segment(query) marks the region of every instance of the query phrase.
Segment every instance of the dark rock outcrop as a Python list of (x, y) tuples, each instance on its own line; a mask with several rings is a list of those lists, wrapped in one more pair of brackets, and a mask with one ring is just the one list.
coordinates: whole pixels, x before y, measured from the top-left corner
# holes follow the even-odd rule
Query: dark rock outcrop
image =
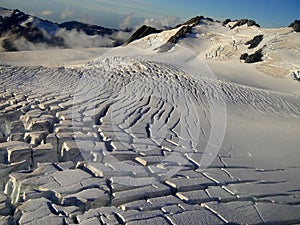
[(252, 49), (258, 46), (263, 39), (263, 35), (258, 35), (253, 38), (253, 39), (246, 42), (245, 45), (251, 45), (247, 48)]
[(248, 53), (244, 53), (240, 56), (240, 60), (246, 60), (248, 56)]
[(25, 21), (29, 19), (29, 16), (22, 12), (18, 10), (14, 10), (11, 16), (9, 17), (5, 17), (1, 19), (0, 30), (0, 34), (2, 37), (4, 33), (10, 31), (14, 32), (17, 32), (22, 28), (18, 25)]
[(177, 44), (178, 39), (183, 38), (188, 34), (191, 33), (192, 29), (192, 27), (190, 26), (185, 26), (183, 27), (173, 36), (167, 41), (175, 44), (176, 42)]
[(197, 16), (193, 18), (180, 25), (178, 25), (178, 27), (182, 25), (195, 26), (199, 24), (201, 20), (206, 19), (202, 16)]
[(75, 29), (79, 32), (81, 31), (91, 36), (94, 35), (110, 35), (113, 33), (119, 31), (115, 29), (111, 29), (95, 25), (87, 24), (75, 21), (69, 21), (58, 25), (62, 28), (66, 28), (64, 29), (71, 30)]
[(262, 53), (262, 49), (260, 49), (258, 50), (254, 53), (250, 55), (249, 55), (246, 53), (242, 54), (240, 58), (242, 61), (243, 59), (245, 63), (254, 63), (262, 61), (263, 54)]
[(230, 21), (231, 23), (231, 19), (225, 19), (222, 23), (223, 26), (226, 26)]
[(295, 81), (296, 80), (300, 81), (300, 70), (295, 70), (297, 71), (293, 71), (292, 73), (292, 77)]
[(164, 44), (160, 47), (158, 52), (160, 53), (169, 51), (178, 41), (180, 39), (186, 37), (186, 35), (192, 33), (192, 28), (200, 24), (202, 20), (206, 20), (211, 22), (215, 22), (214, 21), (212, 18), (200, 16), (197, 16), (189, 20), (182, 24), (180, 24), (176, 26), (177, 28), (181, 26), (183, 27), (174, 35)]
[(194, 17), (185, 22), (181, 24), (179, 24), (174, 28), (178, 28), (178, 27), (186, 25), (187, 26), (195, 26), (199, 24), (200, 24), (201, 20), (205, 19), (205, 17), (203, 16), (197, 16), (195, 17)]
[(208, 17), (207, 17), (204, 19), (211, 22), (215, 22), (214, 21), (212, 18)]
[(191, 33), (192, 31), (192, 26), (183, 26), (177, 33), (168, 40), (165, 44), (161, 46), (158, 52), (160, 53), (169, 51), (178, 41), (180, 38), (184, 38), (186, 35)]
[(255, 26), (259, 27), (261, 26), (254, 21), (255, 20), (248, 20), (247, 25), (248, 26)]
[[(107, 28), (95, 25), (86, 24), (74, 21), (67, 22), (60, 24), (54, 23), (50, 21), (41, 19), (40, 18), (28, 15), (23, 12), (19, 10), (10, 10), (0, 7), (4, 11), (11, 11), (7, 15), (0, 18), (0, 37), (3, 37), (2, 46), (6, 51), (27, 50), (32, 50), (28, 48), (33, 44), (41, 44), (41, 46), (50, 47), (55, 47), (66, 48), (70, 47), (70, 46), (64, 35), (58, 34), (60, 30), (64, 29), (68, 31), (73, 30), (84, 33), (89, 36), (107, 36), (111, 38), (114, 46), (124, 43), (125, 39), (120, 39), (120, 40), (113, 36), (114, 33), (119, 32), (119, 30)], [(27, 45), (28, 44), (23, 45), (24, 40), (31, 44)], [(122, 32), (132, 32), (129, 30), (125, 30)], [(21, 46), (19, 40), (22, 39)], [(102, 47), (100, 46), (94, 46), (97, 47)], [(21, 49), (17, 49), (21, 47)], [(19, 47), (15, 46), (18, 45)]]
[(235, 29), (233, 28), (247, 24), (247, 26), (255, 26), (260, 27), (259, 23), (258, 25), (254, 20), (243, 19), (238, 20), (234, 25), (233, 25), (231, 29)]
[[(35, 44), (38, 43), (43, 43), (52, 46), (64, 47), (64, 42), (62, 38), (56, 37), (52, 33), (48, 32), (44, 29), (39, 28), (39, 24), (45, 25), (51, 30), (55, 33), (55, 31), (59, 28), (57, 24), (45, 20), (37, 19), (38, 23), (30, 22), (25, 22), (31, 17), (18, 10), (14, 10), (11, 16), (3, 18), (0, 24), (0, 36), (4, 37), (4, 36), (8, 37), (2, 43), (3, 48), (9, 51), (15, 51), (18, 49), (14, 45), (15, 41), (20, 38), (25, 38), (26, 40)], [(28, 49), (23, 49), (26, 50)]]
[(149, 26), (143, 25), (143, 26), (139, 28), (136, 32), (132, 34), (130, 38), (123, 44), (126, 45), (134, 41), (142, 38), (149, 35), (154, 33), (158, 33), (162, 32), (162, 30), (158, 30), (154, 28)]
[(296, 20), (290, 24), (289, 27), (291, 27), (295, 30), (293, 31), (300, 32), (300, 20)]

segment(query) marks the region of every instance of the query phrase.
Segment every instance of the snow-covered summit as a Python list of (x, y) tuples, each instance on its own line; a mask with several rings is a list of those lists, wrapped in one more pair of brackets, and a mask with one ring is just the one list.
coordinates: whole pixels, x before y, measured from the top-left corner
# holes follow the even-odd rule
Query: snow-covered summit
[[(167, 51), (174, 51), (182, 47), (187, 48), (194, 52), (200, 57), (209, 61), (232, 61), (244, 63), (253, 63), (253, 66), (262, 72), (272, 76), (290, 78), (292, 73), (300, 68), (299, 60), (300, 54), (300, 35), (294, 31), (292, 27), (280, 28), (261, 28), (253, 20), (241, 20), (228, 22), (224, 24), (205, 19), (201, 19), (199, 23), (194, 23), (192, 26), (183, 24), (173, 29), (156, 34), (151, 34), (132, 43), (129, 45), (160, 52)], [(182, 29), (189, 26), (185, 31)]]

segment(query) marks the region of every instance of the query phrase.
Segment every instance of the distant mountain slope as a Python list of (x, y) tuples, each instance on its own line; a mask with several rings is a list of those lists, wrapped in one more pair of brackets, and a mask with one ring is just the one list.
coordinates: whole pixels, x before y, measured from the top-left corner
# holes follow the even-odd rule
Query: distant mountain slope
[(100, 26), (87, 24), (76, 21), (68, 21), (70, 22), (66, 22), (59, 24), (60, 27), (65, 28), (68, 30), (72, 30), (75, 29), (78, 31), (82, 31), (86, 33), (88, 35), (108, 35), (106, 34), (112, 35), (113, 33), (119, 31), (116, 29), (111, 29)]
[(292, 78), (296, 80), (300, 80), (300, 40), (299, 27), (300, 21), (296, 20), (288, 26), (284, 28), (262, 28), (255, 21), (248, 19), (243, 19), (235, 20), (227, 19), (222, 22), (203, 16), (197, 16), (188, 20), (187, 21), (167, 30), (159, 30), (155, 28), (144, 25), (134, 32), (129, 29), (125, 30), (111, 29), (96, 25), (87, 24), (75, 21), (71, 21), (60, 24), (55, 23), (25, 14), (19, 10), (11, 10), (0, 7), (0, 51), (36, 50), (54, 48), (68, 48), (113, 47), (121, 45), (127, 45), (139, 47), (143, 49), (153, 50), (158, 53), (164, 53), (172, 51), (180, 46), (189, 49), (200, 57), (210, 62), (222, 62), (233, 61), (244, 64), (252, 64), (252, 66), (261, 72), (276, 77)]
[(4, 51), (30, 50), (39, 49), (45, 49), (53, 47), (65, 48), (82, 47), (112, 47), (124, 42), (129, 37), (131, 30), (122, 31), (115, 29), (105, 28), (100, 26), (87, 24), (75, 21), (66, 22), (61, 24), (54, 23), (50, 21), (45, 20), (26, 14), (18, 9), (14, 10), (4, 9), (6, 8), (0, 8), (0, 39), (2, 47)]
[(275, 77), (299, 79), (300, 75), (300, 65), (299, 61), (300, 55), (300, 36), (297, 32), (297, 20), (288, 27), (282, 28), (262, 28), (253, 20), (244, 19), (232, 21), (229, 18), (222, 23), (202, 16), (198, 16), (193, 18), (186, 22), (177, 26), (173, 29), (154, 34), (151, 34), (139, 40), (134, 41), (128, 45), (140, 47), (144, 49), (151, 49), (160, 53), (171, 51), (176, 51), (176, 48), (184, 47), (189, 49), (200, 57), (209, 61), (235, 61), (241, 63), (251, 64), (260, 71), (264, 73)]
[(124, 43), (125, 45), (130, 43), (134, 41), (142, 38), (149, 35), (154, 33), (158, 33), (162, 32), (162, 30), (158, 30), (154, 28), (149, 26), (144, 25), (141, 27), (131, 35), (129, 39)]

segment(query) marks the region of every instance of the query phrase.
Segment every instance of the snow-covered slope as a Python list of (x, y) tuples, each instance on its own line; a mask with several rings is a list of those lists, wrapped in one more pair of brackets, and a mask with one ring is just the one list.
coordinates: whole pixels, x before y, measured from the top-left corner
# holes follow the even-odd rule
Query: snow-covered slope
[[(254, 66), (257, 70), (274, 77), (287, 78), (293, 78), (293, 72), (296, 72), (300, 70), (299, 58), (300, 56), (300, 35), (291, 28), (282, 28), (268, 29), (255, 26), (250, 26), (244, 25), (230, 30), (229, 24), (225, 27), (220, 23), (203, 20), (201, 24), (194, 27), (192, 33), (180, 41), (180, 45), (189, 49), (202, 58), (211, 61), (231, 61), (240, 62), (240, 56), (244, 53), (252, 54), (259, 49), (263, 49), (263, 61), (255, 64)], [(154, 50), (159, 48), (161, 46), (181, 28), (177, 28), (157, 34), (153, 34), (146, 37), (131, 44), (131, 45)], [(258, 35), (263, 35), (263, 39), (254, 49), (248, 49), (249, 45), (244, 44)]]
[[(298, 44), (297, 36), (286, 27), (278, 35), (278, 40), (285, 38), (291, 42), (273, 42), (274, 31), (253, 27), (238, 27), (231, 30), (215, 22), (207, 22), (193, 28), (193, 33), (182, 39), (169, 51), (157, 54), (158, 48), (178, 32), (181, 28), (150, 35), (122, 47), (114, 48), (1, 53), (0, 108), (0, 181), (2, 189), (0, 208), (0, 222), (11, 224), (185, 224), (228, 224), (295, 224), (300, 222), (299, 189), (299, 133), (300, 101), (299, 82), (291, 79), (279, 79), (259, 71), (268, 62), (288, 68), (289, 53), (283, 54), (281, 46), (286, 43), (286, 52), (293, 52), (288, 45), (294, 41)], [(264, 61), (257, 64), (246, 64), (238, 60), (241, 53), (254, 51), (266, 44), (274, 47), (264, 47)], [(263, 32), (264, 39), (258, 46), (250, 50), (243, 44)], [(281, 61), (267, 59), (271, 51), (281, 57)]]

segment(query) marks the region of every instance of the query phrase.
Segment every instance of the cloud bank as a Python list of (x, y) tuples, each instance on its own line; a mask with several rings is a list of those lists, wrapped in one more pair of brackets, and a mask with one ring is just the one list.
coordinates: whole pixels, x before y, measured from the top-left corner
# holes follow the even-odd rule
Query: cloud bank
[(49, 10), (45, 10), (40, 13), (42, 16), (51, 16), (53, 13), (54, 12)]
[(61, 13), (60, 17), (61, 19), (65, 19), (73, 16), (74, 15), (74, 11), (68, 8), (67, 8)]
[(131, 13), (126, 16), (125, 16), (124, 20), (120, 23), (119, 28), (123, 30), (130, 27), (130, 24), (132, 19), (135, 15), (134, 12), (131, 12)]
[[(22, 51), (41, 50), (70, 48), (75, 49), (86, 48), (109, 47), (113, 47), (119, 44), (121, 44), (130, 37), (131, 33), (129, 32), (118, 31), (110, 35), (102, 35), (104, 36), (96, 35), (92, 36), (88, 35), (82, 31), (78, 31), (74, 29), (72, 30), (67, 30), (64, 28), (62, 28), (57, 31), (53, 37), (45, 36), (47, 41), (35, 43), (29, 41), (24, 37), (15, 37), (10, 34), (2, 39), (6, 39), (15, 50)], [(63, 40), (64, 46), (59, 45), (55, 44), (55, 40)], [(6, 49), (0, 49), (0, 51), (4, 51)], [(54, 38), (52, 43), (51, 38)]]
[(179, 17), (168, 16), (166, 17), (156, 18), (146, 19), (143, 23), (143, 24), (148, 26), (155, 27), (157, 29), (163, 29), (171, 27), (173, 27), (178, 24), (181, 23), (181, 19), (180, 21)]

